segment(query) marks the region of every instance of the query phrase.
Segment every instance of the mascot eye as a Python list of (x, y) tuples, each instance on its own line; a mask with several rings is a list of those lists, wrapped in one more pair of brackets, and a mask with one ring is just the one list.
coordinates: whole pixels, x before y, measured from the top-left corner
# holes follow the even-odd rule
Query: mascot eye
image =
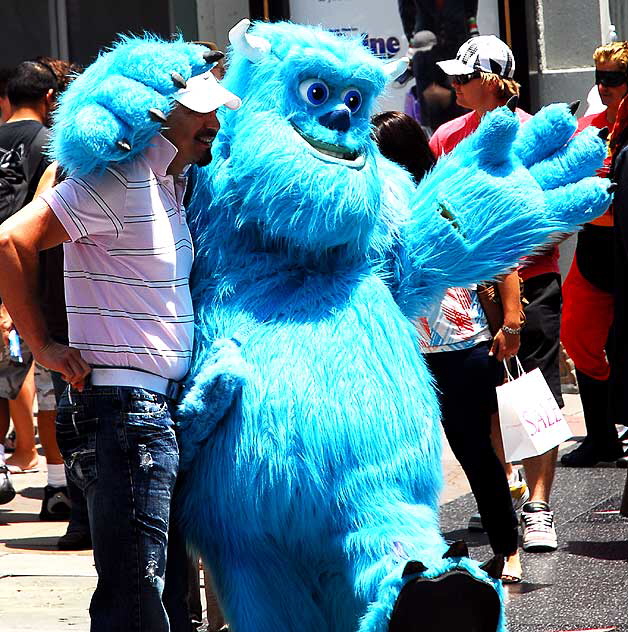
[(356, 89), (352, 88), (345, 91), (342, 96), (345, 105), (349, 108), (352, 113), (356, 113), (360, 108), (362, 104), (362, 94)]
[(324, 82), (319, 79), (308, 79), (301, 82), (299, 86), (299, 92), (304, 101), (314, 106), (319, 106), (325, 103), (329, 96), (329, 88)]

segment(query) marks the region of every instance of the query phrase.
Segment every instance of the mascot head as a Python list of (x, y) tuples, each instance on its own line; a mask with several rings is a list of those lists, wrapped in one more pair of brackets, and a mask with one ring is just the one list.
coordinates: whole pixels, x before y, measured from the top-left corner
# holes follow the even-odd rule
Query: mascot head
[(387, 168), (372, 139), (370, 120), (375, 102), (389, 81), (400, 73), (399, 63), (385, 64), (373, 56), (358, 40), (332, 34), (319, 28), (283, 23), (258, 23), (248, 32), (249, 21), (244, 21), (232, 28), (230, 64), (224, 82), (225, 87), (242, 97), (241, 111), (222, 113), (222, 127), (213, 150), (217, 165), (230, 174), (225, 189), (237, 228), (252, 227), (270, 241), (280, 241), (312, 253), (321, 252), (340, 246), (363, 251), (389, 232), (381, 210), (383, 169)]

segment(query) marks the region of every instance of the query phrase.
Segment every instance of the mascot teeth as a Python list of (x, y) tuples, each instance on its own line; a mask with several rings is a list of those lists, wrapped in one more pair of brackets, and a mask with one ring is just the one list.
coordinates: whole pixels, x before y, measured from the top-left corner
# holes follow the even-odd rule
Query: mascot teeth
[(354, 150), (350, 150), (345, 147), (318, 140), (306, 134), (298, 127), (292, 123), (293, 127), (299, 137), (311, 153), (318, 158), (324, 161), (340, 164), (357, 169), (361, 169), (366, 164), (366, 159), (364, 154)]

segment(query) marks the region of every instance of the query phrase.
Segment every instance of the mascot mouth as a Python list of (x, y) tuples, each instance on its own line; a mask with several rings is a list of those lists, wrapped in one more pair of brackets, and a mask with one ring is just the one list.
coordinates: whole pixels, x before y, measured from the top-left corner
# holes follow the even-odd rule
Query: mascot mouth
[(318, 140), (304, 133), (299, 127), (292, 123), (292, 125), (299, 138), (305, 141), (305, 145), (314, 156), (326, 162), (330, 162), (343, 165), (351, 168), (360, 169), (365, 165), (366, 159), (363, 153), (349, 149), (340, 145), (333, 144)]

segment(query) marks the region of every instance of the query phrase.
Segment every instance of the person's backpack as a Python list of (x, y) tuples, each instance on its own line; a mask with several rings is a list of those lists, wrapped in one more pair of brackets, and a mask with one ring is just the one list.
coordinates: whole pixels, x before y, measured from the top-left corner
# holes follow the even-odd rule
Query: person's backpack
[(36, 132), (30, 143), (21, 143), (8, 150), (0, 148), (0, 224), (24, 206), (29, 197), (29, 193), (33, 194), (37, 183), (32, 180), (42, 159), (42, 149), (48, 137), (48, 130), (44, 126)]

